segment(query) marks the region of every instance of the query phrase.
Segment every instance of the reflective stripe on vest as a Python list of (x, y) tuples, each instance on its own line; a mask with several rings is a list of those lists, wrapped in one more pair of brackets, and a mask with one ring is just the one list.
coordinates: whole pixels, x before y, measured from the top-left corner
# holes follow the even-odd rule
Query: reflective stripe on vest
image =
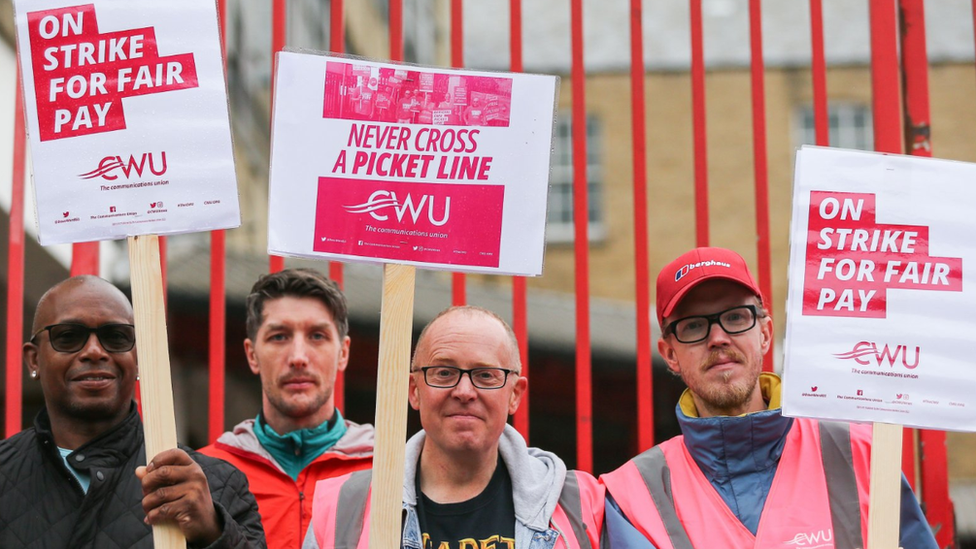
[(352, 474), (340, 489), (336, 511), (336, 526), (335, 549), (356, 549), (360, 544), (361, 538), (369, 538), (361, 535), (364, 529), (364, 520), (366, 516), (371, 484), (371, 469)]
[[(801, 431), (812, 433), (816, 421), (797, 419), (787, 443), (776, 473), (806, 463), (807, 469), (819, 469), (822, 461), (824, 485), (817, 485), (815, 475), (807, 474), (801, 483), (795, 480), (783, 479), (778, 487), (775, 477), (753, 546), (759, 547), (774, 546), (789, 542), (812, 546), (824, 541), (822, 546), (849, 549), (863, 547), (861, 501), (866, 494), (859, 491), (849, 428), (847, 423), (819, 422), (820, 460), (810, 461), (817, 456), (803, 455), (816, 450), (809, 445), (799, 451)], [(618, 504), (637, 529), (662, 549), (693, 549), (691, 537), (680, 520), (678, 507), (690, 500), (699, 505), (710, 505), (720, 499), (714, 507), (721, 507), (724, 515), (715, 511), (711, 518), (719, 521), (711, 532), (694, 531), (699, 540), (717, 532), (729, 532), (743, 544), (751, 535), (737, 520), (691, 458), (680, 439), (673, 439), (642, 454), (616, 471), (604, 476), (604, 482)], [(770, 517), (797, 506), (813, 505), (820, 500), (829, 507), (829, 518), (825, 509), (806, 508), (798, 510), (802, 515), (814, 517), (808, 530), (787, 530)], [(667, 455), (675, 464), (696, 478), (683, 478), (682, 483), (688, 491), (676, 508), (672, 490), (671, 471)], [(829, 530), (817, 527), (817, 517), (821, 514), (833, 524)], [(810, 487), (811, 498), (805, 498), (793, 487), (799, 484)], [(646, 510), (652, 502), (659, 515), (651, 518)], [(777, 489), (795, 498), (791, 502), (781, 496)], [(634, 489), (642, 480), (647, 492)], [(700, 518), (686, 516), (690, 521)]]
[[(568, 549), (593, 549), (586, 532), (587, 528), (585, 524), (579, 485), (575, 471), (569, 471), (566, 476), (558, 502), (557, 511), (561, 509), (575, 538), (575, 548), (573, 547), (572, 540), (568, 540)], [(561, 517), (556, 518), (558, 513), (554, 513), (552, 520), (565, 537), (567, 533), (567, 524), (561, 524)]]
[(853, 464), (853, 457), (849, 424), (820, 421), (821, 446), (833, 528), (835, 547), (839, 549), (855, 549), (863, 546), (862, 537), (860, 505), (856, 477)]
[[(351, 549), (365, 549), (368, 545), (369, 501), (371, 470), (364, 470), (336, 480), (342, 482), (340, 489), (323, 489), (316, 492), (316, 515), (312, 520), (317, 523), (322, 519), (329, 521), (328, 513), (334, 513), (334, 532), (325, 529), (319, 539), (320, 548)], [(580, 488), (575, 472), (569, 472), (566, 477), (559, 501), (551, 521), (562, 534), (553, 549), (594, 549), (587, 535), (588, 527), (585, 523)], [(320, 518), (319, 514), (324, 512), (326, 516)], [(332, 545), (327, 539), (332, 537)]]

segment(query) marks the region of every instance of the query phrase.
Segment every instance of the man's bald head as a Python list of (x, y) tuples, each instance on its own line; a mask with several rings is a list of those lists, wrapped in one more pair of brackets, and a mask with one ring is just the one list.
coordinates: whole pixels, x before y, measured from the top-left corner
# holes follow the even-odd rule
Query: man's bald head
[(507, 336), (508, 345), (511, 356), (510, 368), (517, 373), (521, 373), (521, 361), (517, 339), (513, 330), (507, 322), (495, 313), (487, 309), (471, 305), (449, 307), (441, 312), (425, 326), (419, 337), (411, 365), (413, 370), (423, 365), (417, 364), (418, 357), (427, 356), (428, 335), (432, 327), (441, 322), (449, 322), (452, 315), (480, 316), (490, 319), (498, 323), (504, 330)]
[(105, 301), (113, 301), (119, 304), (128, 314), (127, 322), (132, 323), (133, 315), (131, 304), (126, 296), (116, 287), (107, 281), (99, 277), (91, 275), (79, 275), (67, 279), (57, 284), (44, 293), (38, 302), (35, 312), (31, 332), (35, 333), (45, 326), (52, 324), (57, 314), (59, 301), (69, 294), (73, 295), (77, 292), (85, 293)]

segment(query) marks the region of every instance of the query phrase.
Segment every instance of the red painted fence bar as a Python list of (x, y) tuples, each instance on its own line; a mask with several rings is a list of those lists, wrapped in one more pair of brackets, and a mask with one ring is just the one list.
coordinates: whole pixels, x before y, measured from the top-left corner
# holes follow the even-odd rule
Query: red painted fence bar
[(86, 274), (99, 275), (99, 242), (86, 242), (72, 244), (72, 259), (70, 271), (70, 275), (74, 276)]
[[(275, 93), (274, 85), (275, 81), (274, 75), (276, 71), (276, 54), (282, 50), (286, 43), (287, 15), (287, 7), (286, 0), (273, 0), (272, 9), (272, 59), (271, 84), (270, 88), (271, 94), (271, 107), (273, 108)], [(284, 257), (272, 255), (269, 258), (269, 272), (274, 273), (283, 270), (284, 266)]]
[(576, 368), (577, 469), (592, 473), (593, 465), (592, 438), (591, 358), (589, 288), (588, 187), (585, 97), (585, 82), (586, 78), (583, 56), (583, 19), (582, 0), (571, 0), (572, 84), (572, 115), (573, 205), (575, 260)]
[[(875, 150), (881, 152), (902, 153), (902, 141), (901, 84), (898, 54), (898, 36), (897, 5), (896, 0), (870, 0), (870, 11), (871, 60), (874, 137)], [(914, 437), (909, 430), (903, 438), (902, 469), (907, 478), (914, 480)]]
[(815, 141), (818, 146), (829, 146), (828, 119), (828, 108), (826, 84), (826, 67), (824, 49), (822, 0), (810, 0), (811, 26), (812, 58), (813, 105), (814, 109)]
[[(773, 300), (772, 289), (771, 246), (769, 228), (768, 176), (767, 168), (765, 104), (764, 65), (762, 43), (761, 0), (749, 0), (749, 9), (751, 56), (751, 80), (753, 127), (753, 149), (754, 163), (758, 272), (760, 289), (767, 304), (772, 308)], [(769, 372), (773, 372), (773, 346), (771, 346), (764, 357), (763, 370)]]
[[(208, 334), (209, 339), (208, 354), (208, 441), (213, 442), (223, 433), (224, 427), (226, 332), (226, 311), (225, 307), (226, 295), (225, 279), (226, 273), (225, 259), (226, 235), (224, 230), (211, 231), (209, 319)], [(225, 69), (226, 71), (226, 33), (227, 19), (226, 0), (218, 0), (218, 19)]]
[(396, 62), (403, 61), (404, 50), (403, 35), (403, 4), (402, 0), (390, 0), (389, 11), (389, 16), (390, 60)]
[(703, 43), (702, 0), (690, 0), (691, 40), (691, 62), (694, 152), (695, 208), (696, 246), (707, 246), (709, 241), (708, 175), (705, 100), (705, 76)]
[[(899, 0), (901, 19), (902, 66), (904, 71), (904, 105), (906, 120), (905, 150), (907, 154), (926, 157), (932, 157), (930, 105), (924, 4), (921, 0)], [(920, 469), (921, 500), (926, 511), (926, 517), (935, 534), (939, 547), (948, 547), (954, 543), (955, 533), (954, 515), (948, 492), (948, 461), (945, 431), (919, 430), (920, 454), (923, 465)], [(908, 435), (913, 431), (908, 429), (904, 438), (912, 442), (912, 455), (904, 457), (903, 470), (909, 465), (914, 474), (915, 457), (914, 437)]]
[[(512, 297), (513, 321), (512, 326), (518, 342), (523, 376), (529, 378), (528, 334), (527, 315), (527, 292), (526, 281), (524, 277), (513, 277), (512, 284)], [(510, 70), (514, 72), (523, 72), (522, 49), (522, 17), (521, 0), (510, 0)], [(529, 397), (531, 390), (531, 386), (523, 392), (521, 404), (513, 419), (514, 426), (529, 443), (529, 414), (530, 406)]]
[(652, 447), (655, 441), (654, 428), (652, 362), (650, 316), (650, 285), (648, 261), (646, 151), (645, 128), (645, 101), (642, 10), (642, 0), (631, 0), (630, 19), (632, 135), (635, 278), (637, 358), (636, 362), (638, 451), (643, 451)]
[(16, 82), (14, 130), (12, 168), (12, 188), (9, 218), (6, 332), (6, 364), (5, 437), (10, 437), (21, 430), (22, 420), (22, 352), (24, 285), (24, 262), (25, 246), (24, 223), (24, 187), (26, 154), (26, 135), (24, 123), (24, 102), (21, 85), (20, 68), (18, 63)]
[[(451, 66), (454, 68), (464, 68), (463, 41), (463, 5), (462, 0), (451, 0), (451, 35), (450, 39), (451, 45)], [(452, 273), (452, 306), (460, 306), (466, 304), (466, 278), (464, 273)]]
[[(330, 51), (342, 54), (345, 50), (344, 19), (344, 7), (343, 0), (333, 0), (330, 4)], [(340, 411), (345, 409), (345, 376), (344, 371), (337, 371), (333, 392), (335, 405)], [(329, 277), (339, 285), (340, 289), (344, 287), (344, 274), (343, 263), (332, 260), (329, 264)]]

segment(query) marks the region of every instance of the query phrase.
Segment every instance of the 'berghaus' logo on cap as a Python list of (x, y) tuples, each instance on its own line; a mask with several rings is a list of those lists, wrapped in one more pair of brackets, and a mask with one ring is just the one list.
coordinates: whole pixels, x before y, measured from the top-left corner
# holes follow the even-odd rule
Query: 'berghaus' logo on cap
[(691, 264), (687, 264), (676, 271), (675, 278), (676, 282), (688, 274), (692, 269), (709, 266), (719, 266), (727, 268), (731, 268), (731, 265), (727, 263), (711, 260)]

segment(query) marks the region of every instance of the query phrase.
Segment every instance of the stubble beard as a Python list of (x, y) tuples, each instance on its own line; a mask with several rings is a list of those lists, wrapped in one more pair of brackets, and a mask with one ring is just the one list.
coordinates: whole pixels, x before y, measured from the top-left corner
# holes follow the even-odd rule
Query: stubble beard
[(332, 389), (330, 388), (305, 398), (304, 396), (298, 398), (290, 399), (286, 398), (282, 392), (264, 390), (270, 405), (281, 414), (292, 419), (300, 419), (315, 414), (328, 402), (332, 395)]
[(746, 377), (733, 380), (733, 371), (722, 372), (722, 384), (708, 383), (697, 383), (682, 375), (683, 380), (701, 400), (713, 410), (722, 411), (739, 409), (748, 402), (758, 381), (759, 373), (759, 368), (749, 364), (743, 354), (734, 349), (727, 349), (720, 351), (716, 349), (711, 352), (703, 361), (699, 371), (704, 374), (708, 368), (723, 358), (732, 360), (747, 366)]

